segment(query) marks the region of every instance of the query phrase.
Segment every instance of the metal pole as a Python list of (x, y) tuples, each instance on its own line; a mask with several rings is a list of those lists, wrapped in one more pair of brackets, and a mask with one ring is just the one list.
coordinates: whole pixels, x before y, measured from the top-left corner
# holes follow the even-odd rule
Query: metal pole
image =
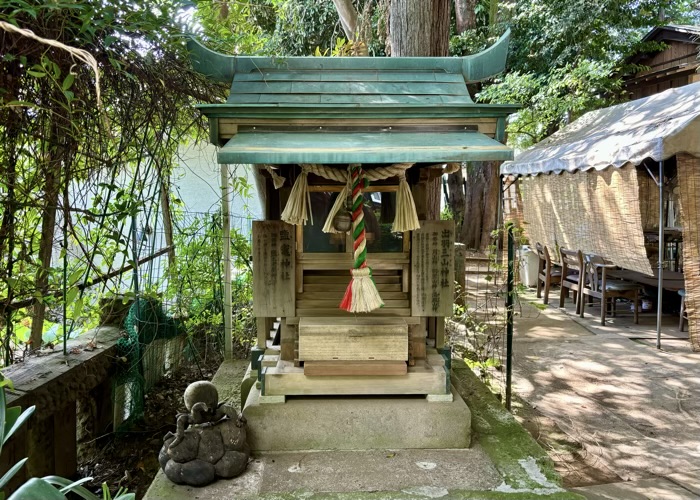
[(514, 289), (514, 246), (513, 227), (510, 223), (507, 227), (507, 256), (508, 260), (507, 271), (506, 315), (506, 387), (505, 389), (506, 409), (510, 411), (511, 407), (512, 364), (513, 325)]
[(658, 179), (659, 199), (659, 233), (658, 238), (659, 242), (658, 261), (658, 283), (657, 312), (657, 334), (656, 345), (657, 349), (661, 349), (661, 327), (663, 296), (663, 260), (665, 251), (664, 230), (664, 195), (663, 191), (664, 183), (664, 163), (662, 159), (659, 163), (659, 175)]
[(230, 225), (230, 192), (228, 178), (228, 164), (220, 164), (222, 199), (223, 254), (224, 274), (224, 290), (223, 305), (224, 327), (224, 351), (225, 359), (230, 359), (232, 356), (232, 298), (231, 275), (231, 254)]
[(138, 258), (137, 231), (137, 221), (136, 216), (134, 213), (131, 218), (132, 220), (131, 236), (132, 244), (133, 274), (133, 284), (135, 296), (138, 297), (139, 291), (139, 279), (138, 275), (139, 271)]

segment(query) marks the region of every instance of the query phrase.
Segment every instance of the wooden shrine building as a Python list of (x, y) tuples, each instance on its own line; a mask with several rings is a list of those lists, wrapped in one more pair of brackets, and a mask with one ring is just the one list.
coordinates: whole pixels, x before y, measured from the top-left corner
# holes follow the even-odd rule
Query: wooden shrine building
[[(307, 57), (269, 58), (220, 55), (189, 41), (195, 70), (232, 86), (226, 103), (198, 106), (209, 119), (211, 142), (219, 146), (218, 161), (222, 164), (253, 164), (266, 218), (253, 224), (254, 312), (259, 325), (258, 349), (253, 365), (258, 370), (260, 397), (282, 402), (289, 396), (370, 395), (426, 395), (435, 400), (450, 399), (449, 355), (444, 355), (444, 317), (452, 314), (454, 286), (454, 222), (427, 219), (430, 188), (454, 162), (512, 160), (512, 151), (503, 144), (506, 118), (516, 107), (473, 103), (466, 85), (492, 76), (504, 70), (509, 34), (480, 54), (459, 58), (341, 58)], [(383, 306), (368, 312), (348, 312), (339, 307), (352, 279), (356, 286), (347, 301), (361, 301), (358, 283), (368, 283), (350, 273), (366, 264), (372, 269), (372, 278)], [(266, 351), (270, 325), (280, 317), (280, 349)], [(354, 228), (346, 232), (337, 227), (351, 218), (365, 228), (360, 242)]]

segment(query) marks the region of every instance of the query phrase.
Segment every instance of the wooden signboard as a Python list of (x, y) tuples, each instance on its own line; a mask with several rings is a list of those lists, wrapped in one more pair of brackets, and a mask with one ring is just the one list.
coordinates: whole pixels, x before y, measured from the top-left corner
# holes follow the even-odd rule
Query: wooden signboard
[(290, 317), (295, 315), (295, 232), (294, 227), (282, 221), (254, 221), (252, 230), (253, 238), (253, 303), (254, 317)]
[(421, 228), (412, 232), (411, 259), (411, 302), (412, 316), (451, 316), (453, 307), (454, 283), (454, 252), (455, 234), (453, 221), (420, 221)]

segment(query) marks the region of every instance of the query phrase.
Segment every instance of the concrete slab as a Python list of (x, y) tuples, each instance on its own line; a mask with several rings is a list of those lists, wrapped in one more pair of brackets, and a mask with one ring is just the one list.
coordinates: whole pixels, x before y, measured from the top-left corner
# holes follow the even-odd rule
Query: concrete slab
[[(700, 474), (675, 477), (676, 471), (697, 471), (700, 458), (700, 353), (692, 353), (687, 342), (679, 338), (688, 336), (686, 332), (677, 332), (677, 318), (666, 319), (661, 351), (655, 345), (655, 316), (642, 316), (638, 326), (628, 317), (614, 318), (603, 328), (590, 313), (582, 320), (573, 314), (573, 306), (568, 303), (566, 308), (549, 307), (543, 310), (527, 305), (529, 294), (523, 302), (523, 318), (516, 317), (514, 351), (514, 391), (565, 432), (571, 440), (581, 444), (586, 455), (600, 461), (606, 469), (627, 480), (647, 480), (651, 476), (665, 476), (666, 480), (655, 483), (654, 493), (641, 498), (673, 498), (676, 490), (670, 483), (682, 486), (696, 496), (677, 498), (697, 498), (700, 493)], [(626, 490), (620, 490), (616, 495), (601, 498), (638, 498)], [(663, 496), (668, 485), (670, 496)]]
[[(399, 491), (411, 488), (427, 488), (487, 490), (497, 487), (503, 480), (480, 446), (463, 450), (381, 450), (337, 452), (283, 453), (263, 454), (261, 458), (265, 465), (265, 473), (262, 478), (261, 493), (285, 492), (302, 490), (308, 492)], [(334, 478), (330, 484), (327, 478)]]
[(577, 488), (573, 490), (583, 495), (589, 500), (697, 500), (696, 494), (666, 479), (660, 478), (653, 478), (636, 481), (593, 486)]
[(465, 448), (469, 446), (471, 433), (471, 415), (469, 409), (460, 396), (453, 392), (453, 402), (428, 402), (425, 397), (289, 397), (284, 404), (259, 404), (260, 391), (252, 386), (243, 412), (248, 422), (248, 441), (253, 451), (341, 450), (376, 449), (437, 448)]
[(690, 471), (674, 473), (666, 476), (668, 479), (690, 491), (700, 497), (700, 469), (696, 469)]

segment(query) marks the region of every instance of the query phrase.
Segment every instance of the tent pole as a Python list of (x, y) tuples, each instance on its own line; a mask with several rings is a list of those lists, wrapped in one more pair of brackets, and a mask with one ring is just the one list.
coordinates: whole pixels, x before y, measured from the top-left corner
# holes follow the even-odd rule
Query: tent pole
[(664, 178), (664, 163), (662, 159), (659, 163), (659, 176), (657, 181), (659, 190), (659, 234), (658, 238), (659, 242), (658, 261), (658, 287), (657, 310), (657, 334), (656, 345), (657, 349), (661, 349), (661, 323), (662, 315), (663, 293), (663, 260), (665, 251), (664, 230), (664, 198), (663, 194)]

